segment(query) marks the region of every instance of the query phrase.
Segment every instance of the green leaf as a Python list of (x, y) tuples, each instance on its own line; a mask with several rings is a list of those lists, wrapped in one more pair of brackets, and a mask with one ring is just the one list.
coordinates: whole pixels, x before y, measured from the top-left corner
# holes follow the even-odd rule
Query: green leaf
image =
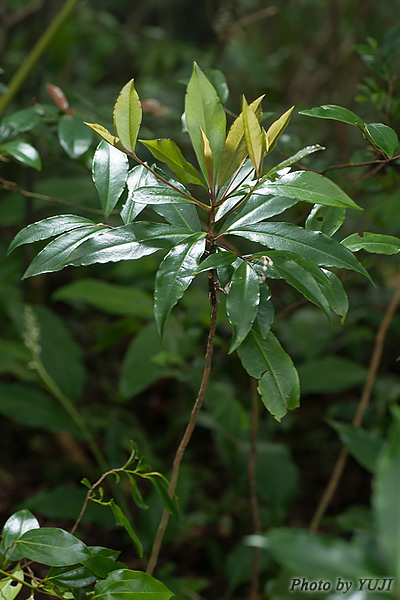
[(322, 106), (314, 108), (307, 110), (300, 111), (299, 114), (308, 116), (321, 118), (326, 119), (330, 119), (342, 122), (353, 125), (357, 125), (360, 127), (364, 126), (363, 120), (357, 115), (351, 111), (345, 108), (335, 105), (322, 105)]
[(144, 501), (137, 484), (135, 477), (129, 473), (126, 473), (130, 481), (132, 488), (132, 497), (136, 505), (140, 508), (146, 511), (149, 507)]
[(47, 245), (33, 260), (25, 272), (23, 278), (29, 277), (44, 273), (58, 271), (65, 267), (69, 263), (68, 259), (72, 252), (86, 240), (91, 237), (98, 235), (102, 231), (107, 229), (106, 226), (99, 225), (81, 227), (63, 234), (58, 237)]
[(184, 228), (174, 228), (169, 225), (158, 223), (136, 222), (120, 227), (99, 232), (100, 234), (88, 240), (70, 254), (63, 266), (70, 264), (76, 266), (88, 265), (96, 263), (117, 262), (124, 260), (135, 260), (153, 253), (163, 248), (168, 248), (183, 241), (188, 235), (188, 230)]
[(157, 204), (152, 206), (153, 210), (162, 217), (169, 223), (174, 226), (185, 227), (188, 229), (188, 234), (202, 230), (196, 207), (192, 204), (178, 204), (172, 203), (170, 204)]
[(115, 518), (116, 526), (123, 526), (127, 532), (134, 543), (138, 551), (139, 556), (143, 558), (143, 547), (138, 537), (133, 529), (131, 524), (120, 507), (116, 503), (113, 498), (110, 501), (110, 505)]
[(297, 365), (303, 394), (330, 394), (339, 393), (354, 388), (358, 388), (363, 385), (368, 371), (361, 365), (352, 360), (343, 357), (335, 356), (327, 356), (320, 358), (311, 360), (301, 365)]
[(113, 146), (116, 147), (121, 144), (120, 139), (109, 132), (106, 128), (101, 125), (97, 124), (84, 122), (84, 124), (92, 130), (104, 140)]
[(354, 201), (333, 182), (326, 177), (317, 173), (310, 171), (295, 171), (284, 175), (273, 181), (265, 180), (261, 184), (255, 191), (259, 194), (265, 194), (280, 195), (289, 198), (294, 198), (298, 201), (303, 201), (315, 204), (320, 204), (326, 206), (334, 206), (344, 208), (350, 208), (362, 210)]
[(185, 159), (180, 149), (175, 142), (169, 139), (158, 139), (154, 140), (139, 140), (144, 146), (148, 148), (155, 158), (165, 163), (172, 172), (177, 176), (179, 180), (185, 183), (201, 185), (203, 187), (205, 187), (203, 178), (200, 175), (194, 166)]
[(151, 185), (151, 186), (155, 186), (159, 185), (157, 178), (147, 169), (142, 165), (138, 165), (130, 170), (128, 174), (126, 183), (128, 190), (128, 196), (126, 201), (121, 210), (121, 217), (125, 224), (131, 223), (146, 206), (143, 204), (137, 204), (135, 201), (135, 193), (137, 189)]
[(168, 511), (171, 514), (177, 518), (179, 517), (179, 508), (177, 500), (175, 496), (171, 498), (168, 492), (168, 483), (161, 474), (154, 473), (152, 474), (142, 474), (141, 476), (151, 481), (155, 488), (164, 506)]
[(0, 145), (0, 155), (3, 153), (10, 156), (25, 166), (31, 167), (39, 171), (41, 170), (41, 160), (38, 151), (31, 145), (25, 142), (17, 140), (10, 140), (12, 141), (5, 142)]
[(10, 127), (16, 131), (21, 132), (26, 132), (32, 130), (41, 120), (43, 116), (43, 111), (36, 106), (32, 106), (32, 107), (24, 109), (19, 110), (5, 117), (2, 124), (4, 126), (5, 124)]
[(397, 407), (393, 414), (393, 420), (390, 430), (388, 439), (378, 459), (376, 466), (376, 474), (374, 484), (375, 492), (373, 505), (378, 532), (379, 545), (386, 558), (388, 571), (398, 582), (400, 575), (400, 505), (398, 500), (400, 495), (400, 415)]
[(230, 265), (237, 259), (237, 255), (234, 253), (219, 249), (218, 251), (208, 256), (205, 260), (201, 262), (196, 270), (196, 274), (212, 269), (216, 269)]
[(297, 204), (298, 200), (294, 198), (288, 198), (280, 196), (271, 197), (255, 192), (242, 206), (232, 212), (223, 226), (222, 232), (249, 224), (255, 224), (259, 222), (281, 213)]
[(277, 252), (273, 252), (269, 254), (272, 260), (275, 271), (292, 286), (299, 291), (302, 295), (324, 311), (326, 315), (330, 318), (329, 304), (318, 282), (321, 280), (321, 275), (325, 280), (325, 277), (321, 270), (312, 261), (298, 260), (297, 255), (291, 255)]
[(205, 250), (205, 233), (199, 233), (192, 236), (186, 241), (174, 247), (165, 257), (160, 266), (156, 276), (154, 298), (154, 309), (155, 317), (160, 337), (162, 338), (165, 324), (172, 309), (183, 295), (186, 290), (194, 278), (199, 261)]
[(371, 253), (391, 255), (396, 254), (400, 251), (400, 238), (393, 236), (365, 232), (362, 234), (353, 234), (345, 238), (341, 243), (346, 247), (353, 252), (364, 250)]
[(75, 565), (60, 567), (52, 567), (46, 575), (46, 580), (59, 587), (65, 589), (74, 589), (87, 587), (96, 581), (97, 577), (87, 567), (77, 564), (79, 565)]
[(100, 198), (104, 216), (107, 218), (117, 203), (124, 189), (128, 173), (128, 160), (127, 156), (103, 140), (98, 145), (93, 158), (92, 167), (92, 178)]
[(276, 145), (280, 137), (287, 126), (290, 120), (291, 114), (295, 106), (293, 106), (282, 115), (281, 117), (274, 122), (265, 133), (266, 147), (266, 152), (268, 153), (272, 151)]
[(142, 598), (148, 600), (169, 600), (174, 594), (167, 589), (163, 584), (149, 575), (141, 571), (132, 571), (125, 569), (121, 569), (113, 572), (104, 580), (97, 583), (94, 590), (94, 597), (98, 600), (139, 600)]
[(342, 317), (341, 322), (343, 323), (348, 311), (349, 303), (347, 295), (339, 278), (333, 273), (327, 270), (321, 269), (329, 281), (329, 286), (321, 286), (321, 289), (327, 300), (330, 307), (338, 316)]
[(88, 555), (86, 545), (79, 539), (62, 529), (48, 528), (33, 529), (23, 534), (16, 542), (19, 552), (25, 557), (36, 562), (50, 566), (65, 566), (74, 565), (85, 559)]
[(230, 353), (239, 347), (249, 332), (255, 319), (260, 298), (258, 275), (249, 263), (242, 261), (233, 274), (230, 288), (227, 295), (226, 310), (228, 318), (233, 330), (233, 334), (229, 352)]
[(114, 108), (113, 119), (115, 131), (123, 146), (130, 152), (134, 152), (135, 146), (142, 118), (142, 111), (139, 97), (134, 86), (134, 81), (132, 78), (122, 89), (117, 100)]
[(90, 147), (92, 140), (92, 135), (91, 131), (77, 115), (71, 115), (65, 114), (59, 119), (58, 130), (58, 136), (61, 146), (69, 157), (73, 159), (76, 159), (83, 155)]
[(5, 523), (1, 534), (0, 551), (0, 565), (2, 569), (9, 563), (24, 558), (15, 546), (11, 548), (15, 541), (19, 539), (25, 532), (33, 529), (37, 529), (40, 527), (39, 523), (29, 510), (26, 509), (22, 509), (13, 514)]
[(244, 131), (247, 149), (251, 161), (255, 169), (257, 177), (259, 176), (263, 154), (263, 133), (259, 121), (253, 111), (249, 106), (245, 98), (243, 97), (242, 113), (243, 117)]
[(265, 222), (254, 225), (246, 225), (238, 229), (229, 230), (229, 234), (245, 238), (279, 250), (287, 250), (314, 261), (317, 265), (350, 269), (362, 274), (370, 279), (367, 272), (350, 251), (335, 240), (320, 232), (310, 231), (289, 223)]
[(73, 215), (62, 215), (60, 216), (54, 216), (29, 225), (20, 231), (15, 237), (9, 246), (8, 253), (10, 253), (19, 246), (52, 237), (87, 225), (96, 225), (93, 221), (85, 218)]
[(371, 139), (373, 143), (377, 146), (390, 158), (392, 158), (397, 147), (399, 143), (399, 140), (396, 132), (391, 128), (381, 123), (374, 123), (366, 125), (364, 131), (367, 135), (367, 138)]
[(229, 91), (227, 81), (225, 76), (223, 72), (218, 69), (209, 68), (205, 70), (205, 75), (215, 88), (222, 103), (225, 104), (228, 99), (229, 95)]
[(177, 190), (166, 185), (160, 185), (158, 186), (148, 186), (137, 189), (134, 198), (136, 203), (145, 205), (154, 204), (167, 204), (171, 203), (184, 204), (193, 204), (193, 201), (182, 194), (182, 192), (188, 194), (188, 192), (181, 185)]
[(266, 338), (269, 332), (274, 319), (274, 315), (275, 313), (273, 304), (270, 302), (271, 296), (270, 290), (267, 285), (264, 283), (260, 285), (260, 301), (258, 306), (256, 318), (254, 322), (253, 328), (256, 333), (260, 335), (264, 339)]
[(293, 409), (299, 406), (300, 389), (298, 375), (291, 359), (283, 349), (275, 336), (270, 331), (265, 340), (252, 330), (238, 349), (238, 353), (242, 363), (247, 372), (253, 377), (260, 379), (258, 390), (265, 406), (278, 421), (286, 414), (288, 409)]
[(340, 228), (344, 221), (346, 214), (346, 209), (342, 207), (325, 206), (316, 204), (312, 209), (306, 221), (305, 225), (306, 229), (317, 231), (321, 231), (330, 237)]
[[(107, 549), (100, 549), (95, 555), (91, 556), (83, 561), (81, 562), (98, 578), (106, 578), (111, 572), (125, 567), (124, 566), (123, 563), (116, 561), (116, 557)], [(94, 548), (89, 548), (90, 552)]]
[(203, 155), (203, 143), (201, 129), (209, 141), (210, 146), (213, 158), (213, 179), (216, 181), (221, 155), (225, 141), (226, 119), (225, 111), (214, 87), (195, 62), (194, 64), (192, 75), (187, 88), (185, 103), (185, 116), (186, 126), (195, 152), (204, 177), (207, 181), (207, 170)]
[[(243, 115), (243, 111), (235, 120), (230, 128), (225, 141), (221, 157), (218, 182), (220, 187), (237, 171), (248, 153), (245, 136)], [(261, 102), (264, 96), (262, 96), (250, 104), (250, 109), (256, 114), (258, 121), (261, 111)]]
[(0, 414), (11, 419), (16, 422), (29, 427), (43, 428), (48, 431), (66, 431), (79, 438), (80, 436), (76, 426), (62, 408), (58, 405), (54, 399), (38, 389), (32, 389), (31, 385), (2, 382), (0, 385)]
[(137, 287), (120, 285), (109, 283), (95, 279), (83, 278), (61, 287), (56, 290), (52, 297), (55, 300), (60, 300), (70, 302), (84, 302), (108, 314), (123, 316), (152, 317), (153, 312), (153, 303), (150, 295)]
[(300, 529), (282, 529), (273, 530), (265, 536), (251, 536), (249, 541), (255, 538), (255, 545), (267, 548), (277, 562), (294, 575), (304, 577), (310, 580), (318, 580), (330, 581), (334, 587), (338, 577), (358, 583), (359, 578), (373, 577), (375, 579), (380, 576), (373, 568), (373, 562), (366, 552), (365, 546), (356, 539), (350, 542), (335, 538), (329, 538), (325, 536), (310, 533)]
[(269, 178), (276, 173), (281, 170), (298, 162), (303, 158), (317, 151), (324, 150), (326, 149), (323, 146), (317, 144), (309, 146), (302, 149), (290, 157), (281, 162), (277, 165), (271, 169), (270, 168), (264, 176)]
[(375, 434), (362, 428), (356, 428), (352, 425), (347, 423), (340, 423), (336, 421), (330, 420), (328, 422), (335, 430), (338, 434), (342, 443), (346, 446), (352, 456), (366, 469), (371, 473), (375, 472), (378, 456), (382, 449), (383, 443), (382, 439)]
[[(15, 579), (10, 577), (6, 577), (0, 580), (0, 600), (14, 600), (18, 595), (23, 585), (22, 583), (16, 583)], [(19, 564), (12, 570), (12, 575), (22, 582), (25, 580), (24, 573), (22, 569)]]

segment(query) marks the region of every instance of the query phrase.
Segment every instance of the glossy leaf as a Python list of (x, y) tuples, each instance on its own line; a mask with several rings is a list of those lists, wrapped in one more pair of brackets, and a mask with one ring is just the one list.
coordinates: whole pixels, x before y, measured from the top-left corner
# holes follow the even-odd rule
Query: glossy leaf
[(188, 234), (202, 230), (196, 207), (192, 204), (178, 204), (172, 203), (170, 204), (157, 204), (152, 206), (153, 210), (162, 217), (169, 223), (175, 227), (186, 227), (188, 230)]
[(396, 132), (391, 128), (381, 123), (373, 123), (365, 126), (365, 132), (368, 138), (390, 158), (392, 158), (397, 147), (399, 143), (399, 140)]
[(398, 581), (400, 576), (400, 549), (399, 545), (400, 533), (400, 505), (398, 501), (400, 493), (400, 415), (398, 409), (393, 412), (393, 420), (390, 430), (388, 439), (378, 459), (376, 466), (376, 474), (374, 483), (375, 493), (373, 506), (375, 519), (377, 524), (379, 545), (386, 559), (389, 573)]
[(104, 580), (100, 581), (95, 585), (94, 594), (97, 600), (169, 600), (174, 594), (166, 588), (163, 584), (146, 573), (142, 571), (133, 571), (124, 569), (114, 571)]
[(1, 534), (0, 551), (0, 565), (2, 569), (8, 563), (19, 560), (23, 557), (14, 545), (11, 549), (11, 546), (27, 531), (34, 529), (38, 529), (40, 526), (38, 521), (27, 508), (18, 511), (8, 518), (4, 526)]
[(281, 170), (298, 162), (302, 159), (317, 151), (324, 150), (326, 149), (323, 146), (316, 144), (304, 148), (299, 151), (292, 156), (284, 160), (274, 167), (268, 170), (265, 174), (266, 177), (270, 177)]
[(237, 259), (237, 255), (235, 253), (222, 250), (220, 250), (208, 256), (200, 263), (196, 270), (196, 274), (212, 269), (216, 269), (230, 265)]
[(280, 196), (267, 196), (262, 194), (254, 193), (248, 199), (242, 206), (232, 212), (224, 224), (222, 231), (227, 231), (250, 224), (255, 224), (259, 222), (281, 213), (297, 204), (298, 200), (294, 198), (288, 198)]
[(275, 313), (273, 305), (271, 302), (271, 293), (265, 282), (260, 285), (260, 301), (257, 310), (257, 314), (253, 326), (255, 333), (260, 335), (264, 339), (266, 338), (270, 331), (274, 318)]
[(142, 118), (142, 111), (139, 98), (134, 86), (134, 81), (132, 78), (122, 89), (117, 100), (114, 108), (113, 119), (115, 131), (123, 146), (130, 152), (134, 152), (135, 146)]
[(180, 192), (180, 189), (187, 194), (188, 192), (183, 188), (174, 189), (167, 185), (160, 185), (158, 186), (148, 186), (137, 189), (135, 193), (135, 202), (139, 204), (149, 205), (150, 204), (167, 204), (171, 203), (184, 204), (193, 204), (193, 201), (188, 198)]
[(194, 64), (192, 75), (187, 88), (185, 103), (185, 118), (187, 130), (191, 139), (200, 166), (204, 176), (207, 181), (207, 170), (203, 154), (203, 141), (201, 131), (203, 131), (209, 142), (213, 160), (213, 179), (216, 180), (222, 151), (225, 140), (226, 118), (225, 111), (214, 87), (195, 62)]
[(5, 154), (10, 156), (23, 165), (31, 167), (39, 171), (41, 170), (41, 160), (38, 151), (31, 145), (25, 142), (17, 140), (11, 140), (0, 144), (0, 155)]
[(165, 163), (172, 172), (184, 183), (196, 184), (204, 187), (204, 180), (193, 165), (188, 162), (184, 157), (180, 149), (175, 142), (169, 139), (157, 139), (155, 140), (138, 140), (147, 148), (148, 148), (155, 158)]
[[(243, 116), (243, 111), (235, 120), (229, 130), (225, 141), (221, 157), (218, 182), (220, 187), (237, 171), (248, 153), (245, 136)], [(261, 112), (261, 102), (264, 96), (261, 96), (249, 105), (251, 110), (255, 113), (258, 120), (260, 120)]]
[(286, 414), (288, 409), (293, 409), (299, 406), (300, 389), (298, 375), (291, 359), (283, 349), (276, 337), (270, 332), (265, 340), (252, 330), (238, 349), (238, 353), (242, 363), (247, 372), (253, 377), (260, 379), (258, 389), (264, 405), (278, 421)]
[(46, 239), (84, 226), (91, 226), (96, 224), (94, 222), (86, 218), (73, 215), (62, 215), (58, 216), (50, 217), (29, 225), (20, 231), (14, 238), (9, 247), (8, 254), (16, 248), (24, 244)]
[(306, 221), (305, 225), (306, 229), (317, 231), (321, 231), (327, 235), (331, 236), (340, 228), (344, 221), (346, 214), (346, 209), (344, 208), (329, 206), (325, 206), (316, 204), (312, 209)]
[(212, 152), (209, 141), (206, 135), (201, 128), (201, 134), (203, 146), (203, 157), (206, 170), (207, 174), (207, 179), (210, 189), (212, 189), (213, 183), (213, 157)]
[(222, 103), (225, 104), (228, 99), (229, 95), (229, 91), (227, 81), (225, 76), (223, 72), (218, 69), (209, 68), (205, 70), (205, 75), (215, 88)]
[(330, 420), (329, 423), (335, 430), (338, 434), (342, 443), (346, 446), (352, 456), (366, 469), (370, 472), (374, 474), (379, 453), (381, 452), (383, 445), (382, 439), (372, 432), (359, 427), (359, 429), (348, 423), (342, 423)]
[(84, 122), (84, 124), (92, 130), (104, 140), (113, 146), (116, 147), (121, 143), (119, 138), (116, 136), (111, 134), (106, 128), (99, 124)]
[(71, 265), (79, 266), (97, 263), (116, 262), (123, 260), (135, 260), (153, 253), (163, 248), (168, 248), (183, 241), (188, 235), (188, 230), (184, 228), (172, 227), (166, 224), (156, 223), (136, 222), (116, 228), (104, 230), (75, 249), (68, 257), (63, 266)]
[[(123, 563), (116, 561), (116, 556), (113, 556), (108, 549), (103, 549), (81, 562), (97, 577), (95, 578), (105, 578), (112, 572), (119, 569), (124, 568)], [(92, 547), (88, 549), (92, 552)]]
[(162, 262), (157, 273), (155, 282), (154, 303), (154, 309), (155, 317), (160, 337), (162, 338), (165, 324), (172, 309), (183, 295), (193, 279), (201, 257), (205, 249), (205, 233), (200, 233), (193, 236), (186, 241), (174, 247), (166, 256)]
[(314, 204), (320, 204), (326, 206), (334, 206), (344, 208), (361, 209), (354, 201), (333, 182), (329, 179), (317, 173), (310, 171), (295, 171), (297, 172), (288, 173), (274, 181), (265, 180), (255, 191), (259, 194), (265, 194), (278, 195), (296, 199)]
[(124, 316), (151, 317), (153, 313), (153, 304), (150, 294), (134, 286), (119, 285), (95, 279), (85, 278), (76, 280), (57, 289), (51, 298), (55, 300), (73, 303), (78, 302), (83, 302), (100, 310), (108, 314), (120, 316)]
[(396, 254), (400, 251), (400, 238), (393, 236), (365, 232), (362, 234), (352, 234), (340, 242), (346, 247), (353, 252), (364, 250), (371, 253), (391, 255)]
[(295, 106), (293, 106), (287, 111), (278, 119), (272, 124), (266, 132), (265, 136), (266, 140), (266, 152), (268, 153), (272, 151), (276, 145), (280, 137), (287, 126), (290, 120), (291, 114)]
[(125, 515), (121, 508), (117, 505), (113, 498), (110, 501), (110, 505), (115, 518), (116, 526), (123, 526), (134, 543), (137, 549), (139, 556), (143, 558), (143, 547), (131, 524), (129, 520)]
[(54, 585), (61, 588), (68, 589), (78, 589), (86, 587), (95, 582), (98, 578), (89, 569), (84, 566), (78, 564), (74, 565), (61, 567), (52, 567), (49, 571), (46, 577), (46, 581), (50, 581)]
[(301, 293), (306, 298), (312, 302), (324, 311), (326, 315), (330, 318), (330, 314), (329, 305), (325, 296), (322, 291), (321, 287), (318, 282), (315, 271), (316, 269), (322, 275), (321, 270), (311, 261), (298, 261), (295, 256), (286, 256), (272, 253), (274, 268), (280, 276)]
[(25, 272), (23, 277), (25, 278), (37, 275), (42, 273), (59, 271), (66, 266), (69, 257), (75, 249), (91, 236), (95, 236), (103, 230), (108, 229), (104, 226), (100, 225), (81, 227), (63, 234), (58, 237), (47, 245), (33, 260)]
[(289, 223), (265, 222), (254, 225), (248, 225), (228, 232), (233, 235), (243, 237), (251, 241), (258, 242), (268, 247), (280, 250), (287, 250), (314, 261), (317, 265), (350, 269), (369, 277), (367, 272), (350, 251), (335, 240), (320, 232), (310, 231)]
[(227, 295), (226, 308), (228, 319), (233, 329), (233, 333), (229, 354), (239, 347), (249, 332), (255, 319), (260, 298), (258, 275), (249, 263), (242, 261), (234, 272), (229, 290)]
[(85, 559), (88, 555), (86, 545), (79, 539), (62, 529), (48, 528), (33, 529), (25, 533), (16, 542), (19, 552), (25, 557), (36, 562), (50, 566), (65, 566), (74, 565)]
[(128, 196), (126, 201), (121, 210), (121, 217), (125, 224), (131, 223), (140, 213), (145, 207), (144, 203), (137, 204), (135, 201), (135, 193), (138, 188), (149, 186), (147, 185), (156, 186), (160, 184), (154, 174), (152, 173), (142, 165), (138, 165), (130, 170), (128, 174), (126, 183), (128, 190)]
[(335, 274), (328, 270), (322, 269), (323, 272), (329, 281), (329, 286), (321, 286), (322, 292), (325, 296), (331, 309), (339, 316), (342, 317), (341, 322), (343, 323), (348, 311), (349, 305), (348, 297), (340, 280)]
[(125, 187), (126, 180), (128, 175), (128, 160), (127, 156), (103, 140), (98, 146), (93, 157), (92, 168), (92, 178), (100, 198), (103, 211), (106, 218), (107, 218), (117, 203)]
[(59, 120), (58, 129), (58, 136), (61, 146), (70, 158), (76, 159), (83, 155), (90, 147), (92, 140), (92, 135), (91, 131), (77, 115), (64, 114)]
[(364, 124), (360, 117), (351, 111), (345, 108), (335, 105), (322, 105), (322, 106), (306, 110), (300, 111), (299, 114), (308, 116), (334, 120), (353, 125), (357, 125), (363, 128)]
[(24, 109), (19, 110), (7, 116), (3, 120), (3, 124), (6, 124), (16, 131), (21, 132), (26, 132), (31, 130), (39, 123), (42, 118), (43, 114), (43, 110), (36, 106), (32, 106), (32, 107)]
[(250, 159), (255, 169), (257, 177), (260, 171), (261, 163), (263, 156), (263, 134), (258, 120), (254, 112), (249, 106), (245, 98), (243, 98), (242, 112), (243, 116), (244, 131), (247, 149)]

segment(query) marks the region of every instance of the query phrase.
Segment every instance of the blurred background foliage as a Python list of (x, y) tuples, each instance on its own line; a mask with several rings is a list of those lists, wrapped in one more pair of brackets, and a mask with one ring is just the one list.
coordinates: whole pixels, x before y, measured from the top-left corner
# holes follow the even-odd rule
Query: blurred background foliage
[[(398, 74), (400, 63), (400, 0), (380, 4), (371, 0), (290, 0), (279, 2), (256, 0), (147, 0), (138, 4), (127, 0), (82, 0), (57, 34), (4, 113), (0, 129), (1, 143), (16, 139), (31, 144), (40, 155), (31, 166), (19, 163), (17, 153), (0, 157), (0, 514), (5, 518), (18, 506), (28, 507), (46, 523), (68, 527), (77, 516), (85, 491), (79, 479), (99, 473), (81, 432), (46, 389), (31, 365), (31, 356), (25, 341), (35, 335), (24, 317), (24, 303), (32, 304), (40, 329), (41, 359), (47, 372), (90, 425), (111, 467), (125, 462), (133, 438), (151, 465), (166, 475), (199, 384), (209, 316), (205, 282), (197, 278), (176, 309), (161, 347), (152, 317), (152, 290), (158, 259), (151, 256), (140, 261), (101, 265), (20, 281), (32, 257), (30, 247), (6, 256), (7, 247), (15, 233), (28, 223), (62, 212), (92, 217), (99, 208), (89, 172), (96, 141), (82, 124), (83, 119), (109, 125), (115, 99), (123, 84), (133, 76), (145, 110), (142, 137), (172, 137), (187, 155), (189, 145), (180, 121), (186, 84), (195, 59), (225, 94), (229, 110), (238, 113), (243, 91), (249, 101), (266, 92), (263, 104), (266, 120), (273, 120), (294, 103), (297, 107), (272, 161), (293, 153), (307, 144), (319, 143), (328, 148), (303, 162), (304, 166), (322, 171), (336, 164), (366, 162), (374, 158), (357, 130), (341, 123), (299, 116), (298, 111), (329, 102), (352, 109), (367, 122), (381, 122), (399, 130), (400, 102)], [(302, 406), (278, 424), (260, 408), (256, 475), (262, 533), (276, 526), (307, 528), (343, 440), (349, 443), (344, 425), (352, 422), (367, 375), (377, 330), (393, 292), (398, 262), (397, 256), (359, 255), (374, 279), (375, 287), (359, 276), (346, 275), (344, 280), (351, 304), (346, 323), (329, 322), (317, 308), (300, 301), (295, 291), (276, 282), (276, 331), (298, 367), (302, 386)], [(243, 537), (254, 532), (248, 469), (251, 434), (252, 385), (235, 355), (227, 357), (230, 330), (220, 318), (212, 381), (178, 486), (182, 519), (171, 523), (157, 576), (177, 592), (179, 598), (245, 598), (251, 578), (253, 549), (243, 543)], [(400, 318), (396, 312), (386, 339), (380, 369), (363, 423), (370, 451), (355, 439), (343, 479), (322, 526), (328, 533), (348, 536), (355, 531), (370, 535), (371, 463), (376, 459), (392, 419), (391, 410), (400, 400), (399, 354)], [(327, 173), (366, 210), (348, 217), (339, 239), (353, 231), (370, 231), (400, 236), (399, 160), (390, 166), (334, 169)], [(0, 5), (0, 65), (2, 69), (2, 92), (63, 4), (60, 0), (4, 0)], [(122, 532), (113, 530), (111, 517), (94, 504), (88, 510), (82, 530), (89, 543), (102, 544), (102, 538), (124, 550), (124, 560), (130, 568), (143, 568)], [(261, 558), (261, 588), (269, 581), (270, 599), (286, 598), (288, 564), (266, 549)], [(132, 509), (134, 525), (148, 553), (157, 527), (161, 505), (155, 494), (146, 486), (142, 490), (150, 509), (138, 512)], [(70, 105), (59, 108), (50, 97), (47, 83), (62, 89)], [(291, 208), (294, 222), (304, 221), (304, 212)], [(285, 567), (279, 576), (278, 562)]]

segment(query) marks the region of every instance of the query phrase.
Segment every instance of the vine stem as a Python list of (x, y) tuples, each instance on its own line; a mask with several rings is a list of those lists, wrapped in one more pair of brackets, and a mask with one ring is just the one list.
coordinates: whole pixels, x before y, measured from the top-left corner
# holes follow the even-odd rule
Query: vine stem
[[(358, 429), (361, 426), (364, 415), (370, 401), (373, 386), (377, 375), (381, 360), (386, 337), (392, 319), (400, 303), (400, 268), (398, 269), (394, 293), (387, 307), (377, 332), (373, 350), (371, 357), (367, 376), (355, 416), (353, 420), (353, 426)], [(310, 523), (309, 531), (314, 534), (318, 529), (321, 521), (332, 500), (341, 479), (348, 457), (348, 449), (343, 445), (337, 459), (332, 473)]]
[[(210, 291), (211, 313), (210, 324), (202, 378), (197, 397), (193, 406), (190, 418), (174, 458), (169, 488), (168, 492), (171, 498), (174, 495), (179, 475), (180, 466), (186, 449), (189, 443), (196, 424), (198, 415), (202, 405), (210, 376), (214, 343), (217, 321), (217, 315), (219, 302), (214, 280), (214, 273), (210, 273)], [(153, 574), (157, 564), (162, 543), (169, 520), (170, 513), (164, 508), (160, 523), (156, 534), (146, 572), (151, 575)]]
[(79, 0), (67, 0), (34, 46), (26, 59), (21, 65), (12, 78), (8, 86), (8, 93), (3, 95), (0, 99), (0, 116), (5, 109), (17, 93), (31, 71), (39, 60), (42, 55), (61, 27), (79, 2)]

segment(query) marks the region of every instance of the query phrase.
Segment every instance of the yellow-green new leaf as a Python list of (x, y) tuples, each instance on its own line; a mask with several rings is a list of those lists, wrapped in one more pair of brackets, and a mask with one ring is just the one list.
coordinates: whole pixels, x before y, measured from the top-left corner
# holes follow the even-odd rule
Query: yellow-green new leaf
[(91, 128), (94, 132), (111, 145), (115, 147), (117, 147), (117, 146), (120, 141), (118, 137), (111, 134), (106, 128), (101, 125), (93, 123), (84, 122), (84, 124)]
[(263, 136), (261, 127), (255, 114), (248, 104), (245, 98), (243, 98), (243, 109), (242, 113), (243, 115), (244, 131), (248, 154), (258, 176), (260, 171), (261, 163), (263, 156)]
[(200, 129), (202, 138), (203, 146), (203, 153), (204, 163), (206, 167), (207, 176), (210, 189), (212, 188), (213, 180), (213, 159), (212, 152), (209, 141), (206, 135), (202, 129)]
[(139, 130), (142, 118), (142, 110), (139, 97), (134, 86), (134, 80), (132, 79), (123, 87), (115, 104), (113, 118), (115, 131), (120, 139), (123, 146), (130, 152), (134, 151)]
[(185, 159), (180, 149), (175, 142), (169, 139), (156, 139), (154, 140), (139, 140), (145, 147), (149, 149), (153, 156), (158, 160), (164, 162), (173, 173), (178, 177), (181, 182), (200, 185), (205, 187), (204, 182), (201, 176), (194, 166)]
[(293, 106), (287, 111), (269, 127), (265, 134), (265, 141), (266, 145), (265, 152), (267, 153), (271, 152), (274, 148), (279, 138), (288, 124), (290, 120), (291, 114), (295, 106)]
[[(231, 177), (240, 166), (242, 162), (248, 153), (245, 137), (243, 114), (242, 112), (233, 123), (229, 131), (226, 139), (221, 157), (218, 182), (220, 187)], [(264, 97), (264, 94), (250, 104), (250, 108), (255, 114), (259, 122), (261, 117), (261, 102)]]

